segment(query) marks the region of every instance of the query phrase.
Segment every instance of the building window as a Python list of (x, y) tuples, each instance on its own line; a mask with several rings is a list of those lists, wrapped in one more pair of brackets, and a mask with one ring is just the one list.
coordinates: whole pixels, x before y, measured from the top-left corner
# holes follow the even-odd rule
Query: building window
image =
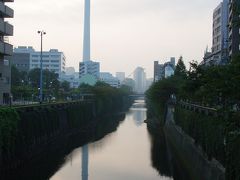
[(10, 79), (11, 78), (7, 77), (5, 79), (5, 84), (10, 84)]
[(32, 57), (40, 57), (37, 55), (32, 55)]
[(51, 57), (58, 58), (61, 56), (59, 55), (51, 55)]
[(4, 64), (5, 66), (9, 66), (10, 62), (9, 64), (9, 60), (4, 60)]
[(51, 60), (52, 63), (59, 63), (59, 60)]

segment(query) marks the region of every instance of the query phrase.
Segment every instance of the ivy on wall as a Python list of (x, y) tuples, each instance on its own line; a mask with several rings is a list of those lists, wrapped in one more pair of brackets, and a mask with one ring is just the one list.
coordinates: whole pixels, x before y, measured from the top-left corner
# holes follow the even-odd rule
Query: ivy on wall
[(0, 148), (1, 150), (9, 153), (13, 148), (14, 147), (18, 129), (18, 123), (20, 119), (18, 114), (16, 111), (16, 110), (9, 108), (0, 108)]

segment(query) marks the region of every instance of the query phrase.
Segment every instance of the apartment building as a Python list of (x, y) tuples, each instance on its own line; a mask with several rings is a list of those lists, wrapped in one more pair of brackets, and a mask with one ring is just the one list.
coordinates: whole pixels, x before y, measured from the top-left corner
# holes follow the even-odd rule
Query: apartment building
[(229, 0), (224, 0), (214, 9), (213, 13), (213, 17), (212, 42), (212, 47), (211, 52), (206, 51), (204, 55), (204, 60), (201, 64), (210, 65), (222, 65), (228, 63), (228, 24), (229, 10), (228, 6), (229, 4)]
[[(36, 68), (40, 68), (41, 52), (39, 51), (35, 51), (34, 47), (20, 46), (16, 48), (14, 48), (14, 52), (12, 58), (12, 64), (16, 66), (15, 67), (21, 71), (28, 71)], [(66, 70), (65, 68), (66, 66), (66, 58), (63, 52), (58, 51), (60, 50), (55, 49), (51, 49), (48, 51), (43, 51), (42, 57), (43, 63), (43, 69), (47, 69), (54, 72), (58, 74), (60, 79), (62, 74), (65, 74)]]
[(229, 7), (229, 43), (229, 57), (231, 58), (237, 55), (240, 55), (240, 0), (230, 0)]
[(12, 45), (8, 43), (8, 36), (12, 36), (13, 34), (13, 26), (7, 22), (6, 21), (7, 18), (13, 18), (14, 14), (14, 13), (13, 9), (12, 9), (6, 5), (6, 3), (15, 1), (13, 0), (0, 0), (0, 105), (4, 104), (8, 104), (10, 99), (11, 83), (11, 75), (10, 58), (9, 58), (12, 54), (13, 50), (13, 46)]

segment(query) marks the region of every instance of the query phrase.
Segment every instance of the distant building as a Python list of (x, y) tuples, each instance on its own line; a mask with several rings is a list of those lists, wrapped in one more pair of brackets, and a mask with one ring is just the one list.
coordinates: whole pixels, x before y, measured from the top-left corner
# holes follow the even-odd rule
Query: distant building
[(167, 64), (165, 67), (165, 78), (166, 78), (170, 77), (174, 75), (174, 68), (170, 65), (172, 64)]
[(77, 71), (76, 73), (74, 67), (66, 67), (66, 73), (62, 75), (60, 80), (62, 81), (66, 81), (70, 83), (70, 87), (73, 88), (78, 88), (80, 84), (79, 78), (79, 74)]
[(12, 36), (13, 34), (13, 26), (4, 20), (6, 19), (4, 18), (13, 18), (14, 15), (14, 11), (6, 5), (5, 6), (5, 2), (14, 2), (12, 1), (7, 1), (5, 0), (0, 2), (0, 105), (4, 104), (8, 104), (10, 99), (11, 79), (10, 56), (12, 55), (13, 47), (13, 46), (8, 43), (8, 39), (7, 36)]
[(68, 75), (72, 75), (76, 73), (75, 70), (75, 68), (73, 67), (66, 67), (65, 70), (66, 68), (66, 73), (64, 74)]
[(171, 57), (170, 60), (170, 65), (171, 63), (174, 67), (176, 64), (176, 58), (175, 57)]
[(137, 67), (134, 72), (134, 76), (135, 86), (134, 91), (137, 93), (141, 94), (145, 92), (146, 90), (146, 73), (145, 73), (143, 68), (141, 67)]
[(80, 86), (82, 84), (86, 84), (92, 86), (93, 86), (97, 83), (98, 79), (94, 76), (90, 74), (85, 74), (87, 75), (82, 76), (80, 80), (79, 81)]
[(100, 73), (100, 63), (91, 61), (83, 61), (85, 62), (80, 62), (79, 69), (79, 78), (81, 79), (84, 75), (88, 74), (92, 75), (96, 78), (99, 79)]
[(146, 80), (146, 90), (148, 90), (152, 84), (153, 82), (153, 78), (150, 78)]
[(213, 13), (213, 23), (212, 42), (212, 49), (210, 53), (207, 49), (204, 55), (204, 59), (202, 63), (200, 64), (209, 65), (220, 65), (227, 64), (228, 62), (228, 24), (229, 10), (228, 6), (229, 2), (229, 0), (223, 0), (215, 9)]
[(120, 87), (120, 82), (116, 77), (112, 77), (114, 76), (110, 73), (106, 72), (101, 72), (100, 75), (100, 80), (108, 84), (113, 87), (118, 88)]
[(130, 87), (132, 91), (134, 90), (135, 86), (135, 81), (133, 79), (129, 78), (125, 78), (125, 79), (122, 84)]
[(116, 72), (116, 78), (120, 81), (121, 85), (122, 83), (125, 79), (125, 72)]
[(237, 12), (233, 9), (240, 9), (240, 1), (238, 0), (230, 0), (229, 7), (229, 42), (229, 57), (231, 58), (237, 55), (240, 55), (240, 23), (239, 25), (240, 20), (240, 16), (239, 12)]
[(173, 75), (175, 70), (175, 65), (176, 61), (174, 57), (172, 57), (171, 56), (170, 61), (169, 61), (163, 64), (159, 64), (159, 62), (158, 61), (154, 61), (154, 82), (156, 82), (164, 78), (166, 78)]
[(154, 61), (154, 82), (156, 82), (160, 80), (164, 77), (165, 73), (164, 72), (164, 65), (163, 64), (159, 64), (159, 62), (158, 61)]
[[(20, 47), (14, 48), (14, 52), (12, 58), (12, 64), (16, 66), (16, 68), (20, 70), (21, 71), (29, 71), (36, 68), (40, 68), (41, 53), (40, 51), (36, 51), (32, 48), (34, 47), (18, 46)], [(61, 75), (64, 75), (66, 71), (65, 67), (66, 65), (66, 60), (65, 56), (63, 52), (60, 52), (56, 49), (50, 49), (50, 51), (43, 51), (42, 57), (43, 63), (43, 69), (47, 69), (56, 73), (60, 76), (58, 77), (61, 78)]]

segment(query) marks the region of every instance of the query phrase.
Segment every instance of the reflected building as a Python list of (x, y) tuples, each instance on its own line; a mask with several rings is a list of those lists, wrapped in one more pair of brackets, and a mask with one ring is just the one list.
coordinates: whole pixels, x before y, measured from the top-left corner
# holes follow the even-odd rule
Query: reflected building
[(133, 118), (135, 122), (135, 123), (137, 126), (141, 126), (144, 122), (144, 121), (146, 118), (146, 112), (141, 110), (133, 110)]
[(82, 180), (88, 180), (88, 170), (89, 156), (89, 152), (88, 145), (84, 145), (82, 148)]

